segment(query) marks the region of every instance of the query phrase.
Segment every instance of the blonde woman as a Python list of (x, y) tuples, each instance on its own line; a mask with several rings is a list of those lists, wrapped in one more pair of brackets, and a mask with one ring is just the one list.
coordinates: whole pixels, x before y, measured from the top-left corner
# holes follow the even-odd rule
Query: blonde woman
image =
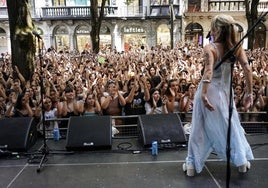
[[(195, 172), (200, 173), (204, 166), (206, 160), (212, 151), (216, 153), (219, 158), (226, 160), (226, 149), (228, 125), (229, 94), (231, 68), (229, 59), (222, 63), (218, 69), (214, 70), (226, 53), (238, 42), (236, 38), (237, 34), (237, 27), (233, 18), (228, 15), (217, 15), (212, 19), (210, 32), (214, 39), (214, 42), (209, 44), (204, 47), (204, 60), (205, 66), (203, 76), (195, 95), (193, 109), (191, 133), (188, 144), (188, 153), (185, 164), (183, 164), (183, 169), (188, 176), (194, 176)], [(244, 173), (250, 168), (250, 160), (254, 159), (252, 151), (247, 141), (242, 127), (240, 121), (238, 113), (234, 105), (231, 122), (232, 129), (230, 147), (231, 147), (230, 162), (237, 166), (239, 172)], [(252, 71), (245, 52), (240, 46), (234, 54), (242, 67), (245, 76), (246, 90), (244, 101), (245, 109), (248, 109), (252, 104), (253, 100), (252, 96), (253, 92), (252, 81)]]

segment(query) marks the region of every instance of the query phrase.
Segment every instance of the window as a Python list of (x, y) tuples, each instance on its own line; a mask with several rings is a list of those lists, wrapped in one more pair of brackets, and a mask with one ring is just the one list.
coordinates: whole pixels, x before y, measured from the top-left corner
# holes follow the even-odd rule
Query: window
[(168, 5), (173, 2), (169, 0), (151, 0), (151, 5)]
[(66, 4), (66, 0), (54, 0), (53, 2), (53, 6), (65, 6)]
[(201, 0), (188, 0), (188, 12), (199, 12), (201, 8)]

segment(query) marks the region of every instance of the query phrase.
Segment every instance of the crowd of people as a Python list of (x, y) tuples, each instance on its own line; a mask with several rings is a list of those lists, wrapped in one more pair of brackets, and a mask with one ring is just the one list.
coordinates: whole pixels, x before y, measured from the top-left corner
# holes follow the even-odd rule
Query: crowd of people
[[(191, 112), (193, 108), (193, 101), (196, 89), (200, 81), (204, 65), (203, 56), (203, 48), (193, 43), (179, 42), (174, 49), (163, 47), (161, 45), (149, 48), (144, 46), (138, 49), (130, 49), (126, 52), (119, 52), (115, 49), (105, 50), (101, 51), (97, 54), (86, 51), (81, 52), (69, 51), (57, 51), (52, 47), (43, 51), (41, 57), (37, 55), (34, 63), (35, 69), (30, 80), (25, 80), (20, 71), (17, 67), (12, 66), (10, 54), (6, 53), (1, 53), (0, 70), (0, 117), (3, 118), (30, 116), (40, 118), (44, 109), (46, 118), (57, 117), (104, 115), (118, 116), (148, 114), (157, 114), (187, 112)], [(268, 79), (268, 52), (265, 48), (246, 51), (251, 66), (253, 70), (254, 83), (254, 104), (249, 111), (256, 112), (263, 111), (267, 111)], [(233, 83), (235, 104), (239, 112), (246, 112), (243, 108), (244, 91), (245, 87), (241, 66), (237, 62), (234, 66), (232, 85)], [(117, 119), (115, 124), (123, 124), (122, 119)], [(259, 120), (259, 115), (252, 115), (252, 119)]]
[[(188, 151), (183, 168), (187, 176), (192, 176), (201, 172), (208, 157), (213, 150), (219, 158), (225, 160), (228, 156), (230, 161), (237, 166), (240, 173), (245, 173), (250, 169), (251, 165), (249, 161), (254, 159), (252, 151), (244, 133), (245, 133), (240, 121), (263, 121), (268, 122), (268, 49), (260, 48), (252, 50), (245, 50), (240, 46), (234, 53), (237, 61), (231, 70), (231, 60), (227, 59), (220, 63), (224, 56), (237, 42), (237, 31), (234, 19), (229, 15), (219, 15), (212, 18), (210, 34), (215, 41), (207, 44), (204, 48), (193, 43), (180, 42), (172, 49), (160, 45), (149, 48), (144, 45), (137, 49), (131, 48), (127, 51), (118, 52), (115, 48), (102, 50), (97, 54), (85, 50), (81, 53), (74, 51), (57, 51), (52, 47), (39, 53), (34, 62), (34, 72), (29, 80), (25, 80), (18, 67), (12, 65), (10, 54), (2, 54), (0, 68), (0, 118), (27, 117), (34, 117), (38, 120), (56, 118), (56, 121), (43, 121), (48, 128), (55, 129), (67, 127), (67, 122), (58, 120), (57, 118), (68, 118), (72, 116), (127, 116), (149, 114), (183, 113), (186, 119), (191, 122), (190, 135), (188, 142)], [(112, 125), (137, 124), (137, 118), (115, 118)], [(230, 113), (229, 109), (232, 109), (231, 124), (226, 126)], [(232, 131), (229, 136), (230, 140), (226, 139), (227, 131), (232, 126)], [(119, 133), (114, 125), (112, 135)], [(232, 108), (228, 104), (233, 104)], [(44, 126), (39, 127), (44, 130)], [(220, 68), (216, 69), (219, 64)]]

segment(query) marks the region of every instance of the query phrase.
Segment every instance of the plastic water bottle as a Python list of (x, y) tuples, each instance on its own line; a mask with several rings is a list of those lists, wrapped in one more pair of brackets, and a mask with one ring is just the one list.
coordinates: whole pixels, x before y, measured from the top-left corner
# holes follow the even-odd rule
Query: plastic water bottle
[(53, 137), (55, 141), (58, 141), (60, 138), (59, 129), (58, 128), (54, 128), (53, 133)]
[(153, 141), (152, 144), (152, 155), (156, 156), (157, 154), (158, 156), (158, 145), (157, 141)]

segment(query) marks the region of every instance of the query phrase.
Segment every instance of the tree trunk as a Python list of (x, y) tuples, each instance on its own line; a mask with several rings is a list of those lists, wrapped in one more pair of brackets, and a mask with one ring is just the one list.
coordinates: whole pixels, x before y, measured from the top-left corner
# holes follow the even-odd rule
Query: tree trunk
[[(248, 24), (248, 29), (249, 29), (253, 26), (255, 22), (258, 18), (258, 12), (257, 7), (259, 3), (259, 0), (252, 1), (246, 0), (245, 0), (246, 6), (246, 16)], [(254, 48), (255, 40), (255, 27), (248, 35), (248, 49), (252, 49)]]
[(100, 33), (101, 23), (103, 19), (104, 13), (104, 8), (106, 0), (102, 0), (101, 9), (99, 13), (98, 10), (98, 0), (90, 0), (91, 4), (90, 8), (91, 16), (91, 24), (92, 28), (90, 33), (92, 44), (92, 48), (93, 52), (97, 54), (99, 52), (100, 38)]
[(33, 64), (35, 52), (35, 39), (32, 33), (34, 27), (30, 13), (28, 5), (28, 0), (7, 0), (7, 4), (9, 20), (10, 33), (11, 45), (11, 50), (12, 66), (17, 66), (20, 72), (26, 80), (29, 80), (34, 70)]

